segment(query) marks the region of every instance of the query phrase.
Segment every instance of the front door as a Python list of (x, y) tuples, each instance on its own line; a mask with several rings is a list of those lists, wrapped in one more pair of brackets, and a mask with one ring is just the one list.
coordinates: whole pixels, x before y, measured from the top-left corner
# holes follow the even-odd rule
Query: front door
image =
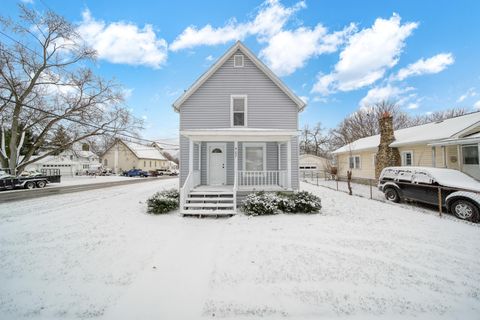
[(208, 151), (209, 153), (209, 185), (226, 185), (226, 177), (225, 173), (226, 159), (225, 155), (226, 149), (224, 145), (209, 145)]

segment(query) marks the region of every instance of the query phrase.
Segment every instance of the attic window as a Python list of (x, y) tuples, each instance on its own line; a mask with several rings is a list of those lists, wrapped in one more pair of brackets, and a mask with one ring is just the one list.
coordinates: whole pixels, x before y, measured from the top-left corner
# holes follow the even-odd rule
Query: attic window
[(244, 65), (244, 56), (242, 55), (235, 55), (234, 58), (234, 67), (243, 67)]

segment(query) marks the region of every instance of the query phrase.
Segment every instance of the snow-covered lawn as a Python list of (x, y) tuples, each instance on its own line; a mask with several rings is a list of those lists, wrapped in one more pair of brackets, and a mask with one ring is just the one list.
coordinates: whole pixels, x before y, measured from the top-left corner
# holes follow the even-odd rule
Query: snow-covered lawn
[(119, 181), (135, 179), (136, 178), (121, 176), (117, 176), (111, 175), (113, 176), (79, 176), (67, 177), (61, 176), (61, 183), (52, 184), (48, 187), (56, 187), (76, 185), (81, 185), (99, 183), (105, 183)]
[(315, 215), (282, 215), (263, 217), (248, 217), (241, 215), (228, 219), (208, 219), (182, 218), (176, 214), (153, 216), (145, 214), (145, 199), (157, 190), (177, 186), (177, 179), (132, 185), (4, 204), (0, 204), (0, 319), (152, 319), (247, 318), (291, 319), (366, 318), (477, 319), (480, 312), (480, 226), (416, 211), (403, 207), (357, 197), (303, 183), (302, 188), (312, 191), (323, 198), (323, 213)]

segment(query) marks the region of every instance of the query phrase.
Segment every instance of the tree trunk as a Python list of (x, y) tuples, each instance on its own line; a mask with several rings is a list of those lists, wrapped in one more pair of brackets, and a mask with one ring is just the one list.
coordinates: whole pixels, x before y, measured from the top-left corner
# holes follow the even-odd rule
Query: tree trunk
[(21, 108), (21, 103), (17, 100), (15, 107), (13, 115), (11, 130), (11, 134), (9, 146), (10, 150), (9, 160), (9, 164), (10, 174), (16, 175), (16, 167), (18, 159), (17, 158), (18, 151), (17, 144), (18, 137), (19, 119)]

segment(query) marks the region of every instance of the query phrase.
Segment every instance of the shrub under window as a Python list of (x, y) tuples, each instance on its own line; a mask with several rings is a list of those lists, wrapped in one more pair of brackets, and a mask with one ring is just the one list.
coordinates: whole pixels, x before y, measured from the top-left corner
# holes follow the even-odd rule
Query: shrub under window
[(242, 203), (242, 209), (246, 215), (255, 215), (253, 216), (262, 215), (270, 215), (278, 213), (278, 202), (279, 198), (275, 194), (260, 192), (255, 192), (257, 193), (252, 193), (246, 196)]
[(281, 211), (287, 213), (318, 213), (321, 208), (321, 199), (313, 194), (305, 191), (300, 191), (292, 194), (286, 193), (275, 193), (277, 194), (260, 192), (249, 194), (242, 203), (242, 209), (246, 215), (267, 215), (276, 214)]

